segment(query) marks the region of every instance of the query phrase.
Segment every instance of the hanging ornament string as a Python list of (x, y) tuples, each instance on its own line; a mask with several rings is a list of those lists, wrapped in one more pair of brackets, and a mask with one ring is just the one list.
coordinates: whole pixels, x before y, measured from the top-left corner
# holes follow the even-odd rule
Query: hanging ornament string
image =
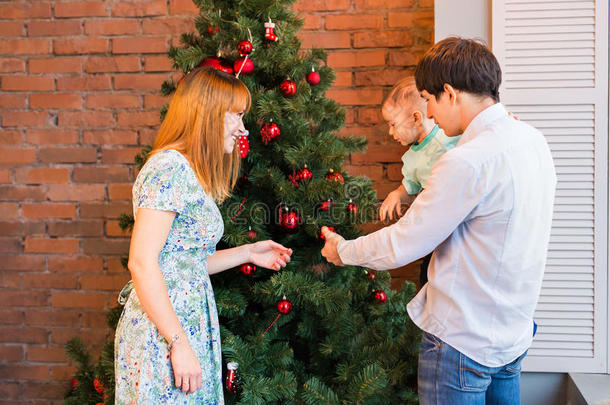
[[(237, 79), (241, 73), (243, 69), (246, 64), (247, 59), (248, 61), (249, 54), (246, 54), (244, 60), (235, 76), (236, 76)], [(252, 35), (250, 30), (248, 26), (247, 31), (248, 29), (248, 37), (251, 44), (252, 42)], [(254, 51), (254, 49), (251, 50)]]
[(243, 208), (243, 206), (246, 201), (246, 197), (244, 197), (240, 204), (237, 212), (230, 220), (230, 222), (234, 222), (233, 221), (241, 212)]
[(269, 330), (269, 329), (273, 327), (273, 326), (281, 316), (283, 314), (279, 313), (278, 314), (274, 320), (267, 328), (263, 333), (262, 335), (264, 336)]

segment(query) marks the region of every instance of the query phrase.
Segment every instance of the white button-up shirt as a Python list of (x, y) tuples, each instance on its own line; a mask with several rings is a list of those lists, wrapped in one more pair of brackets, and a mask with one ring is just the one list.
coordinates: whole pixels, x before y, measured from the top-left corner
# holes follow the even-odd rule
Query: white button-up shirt
[(397, 223), (355, 240), (339, 242), (338, 251), (343, 263), (384, 270), (403, 266), (435, 250), (429, 266), (428, 282), (407, 306), (408, 312), (415, 324), (483, 365), (495, 367), (509, 363), (522, 354), (531, 344), (533, 329), (532, 319), (540, 291), (545, 265), (551, 226), (556, 179), (551, 153), (542, 134), (530, 125), (509, 117), (505, 108), (499, 103), (484, 110), (472, 120), (455, 148), (445, 153), (434, 166), (426, 188)]

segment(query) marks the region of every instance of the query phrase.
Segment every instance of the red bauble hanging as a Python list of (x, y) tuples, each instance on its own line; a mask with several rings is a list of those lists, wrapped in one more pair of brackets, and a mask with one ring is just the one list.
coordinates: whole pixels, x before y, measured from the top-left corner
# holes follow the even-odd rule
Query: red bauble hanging
[(256, 239), (257, 237), (257, 232), (255, 230), (249, 229), (247, 233), (247, 236), (251, 239)]
[(376, 290), (373, 292), (373, 296), (375, 300), (379, 303), (385, 303), (387, 299), (386, 293), (384, 291), (380, 290)]
[(249, 146), (248, 135), (246, 134), (244, 135), (240, 135), (238, 138), (238, 146), (239, 154), (242, 159), (246, 157), (248, 155), (249, 151)]
[(325, 201), (323, 201), (320, 205), (320, 209), (324, 211), (329, 211), (332, 205), (332, 201), (333, 200), (329, 199)]
[(287, 210), (282, 210), (280, 214), (280, 226), (286, 231), (291, 233), (295, 232), (299, 229), (301, 222), (301, 218), (296, 212)]
[(344, 183), (344, 178), (340, 172), (336, 172), (332, 169), (330, 169), (328, 175), (327, 173), (326, 178), (330, 181), (338, 182), (342, 184)]
[(282, 94), (286, 97), (291, 97), (295, 95), (297, 90), (297, 88), (296, 83), (288, 78), (288, 79), (281, 83), (279, 89)]
[(225, 387), (227, 391), (231, 394), (235, 394), (237, 391), (237, 387), (238, 379), (237, 374), (238, 362), (228, 362), (227, 365), (227, 374), (225, 380)]
[(251, 42), (247, 40), (244, 40), (238, 43), (237, 49), (238, 53), (242, 56), (244, 56), (248, 55), (253, 51), (253, 47)]
[(72, 378), (71, 383), (71, 389), (74, 390), (79, 386), (79, 382), (76, 378)]
[(220, 57), (208, 57), (202, 62), (197, 66), (210, 66), (216, 69), (224, 72), (229, 74), (233, 74), (234, 72), (233, 68), (229, 62), (225, 59)]
[[(326, 239), (322, 232), (322, 230), (320, 227), (320, 231), (319, 229), (318, 234), (319, 238), (325, 241)], [(336, 233), (335, 228), (331, 226), (325, 226), (329, 229), (328, 230), (334, 233)]]
[(302, 169), (298, 171), (293, 171), (293, 174), (288, 176), (291, 182), (294, 186), (298, 186), (299, 183), (303, 183), (311, 180), (313, 176), (313, 173), (307, 168), (307, 164), (303, 169)]
[(253, 275), (256, 271), (257, 269), (255, 265), (251, 263), (245, 263), (240, 266), (240, 272), (245, 275), (248, 276), (249, 276)]
[(264, 35), (267, 40), (274, 42), (278, 41), (278, 37), (274, 32), (275, 24), (269, 18), (269, 21), (264, 24), (265, 29), (265, 33)]
[(94, 388), (98, 393), (102, 393), (104, 392), (104, 388), (101, 382), (96, 378), (93, 381)]
[(277, 303), (277, 308), (280, 313), (284, 315), (285, 315), (291, 312), (292, 308), (292, 303), (288, 300), (287, 300), (286, 296), (282, 296), (284, 297)]
[(367, 274), (367, 275), (369, 279), (374, 280), (376, 276), (376, 273), (374, 271), (370, 270), (364, 272)]
[(279, 126), (273, 122), (269, 122), (262, 127), (260, 133), (264, 144), (266, 145), (271, 141), (279, 137), (281, 132)]
[(249, 75), (253, 73), (254, 69), (254, 65), (251, 59), (244, 57), (240, 58), (238, 58), (234, 63), (233, 67), (236, 74), (238, 73), (246, 75)]
[(319, 73), (315, 71), (313, 67), (312, 66), (312, 71), (307, 74), (306, 79), (309, 84), (313, 86), (319, 84), (321, 79)]
[(350, 200), (348, 204), (347, 205), (347, 211), (351, 214), (357, 214), (358, 210), (358, 206)]
[(211, 25), (208, 25), (207, 31), (210, 36), (214, 36), (216, 33), (220, 32), (220, 27), (215, 27)]

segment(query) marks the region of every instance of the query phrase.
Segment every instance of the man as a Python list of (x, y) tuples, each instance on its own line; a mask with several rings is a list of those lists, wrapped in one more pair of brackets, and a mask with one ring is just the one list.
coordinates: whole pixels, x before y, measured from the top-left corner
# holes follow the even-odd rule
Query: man
[(434, 251), (429, 270), (429, 281), (407, 306), (410, 317), (423, 331), (419, 358), (418, 383), (421, 404), (520, 404), (519, 380), (521, 364), (533, 337), (533, 316), (541, 285), (550, 234), (556, 178), (550, 151), (542, 134), (532, 127), (511, 117), (499, 102), (501, 71), (497, 60), (485, 46), (470, 39), (447, 38), (434, 45), (422, 58), (415, 71), (416, 83), (421, 95), (427, 102), (427, 113), (450, 137), (463, 134), (456, 147), (443, 155), (434, 166), (426, 188), (397, 223), (349, 242), (323, 227), (326, 243), (322, 253), (331, 263), (365, 266), (376, 269), (390, 269), (404, 265)]

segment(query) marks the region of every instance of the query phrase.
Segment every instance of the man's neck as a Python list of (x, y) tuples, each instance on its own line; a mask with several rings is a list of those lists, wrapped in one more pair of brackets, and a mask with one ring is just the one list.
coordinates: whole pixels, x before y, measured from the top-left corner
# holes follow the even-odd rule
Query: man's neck
[(470, 124), (473, 119), (484, 110), (497, 103), (497, 102), (490, 97), (486, 97), (481, 100), (479, 97), (471, 95), (472, 94), (462, 93), (460, 102), (461, 106), (460, 113), (461, 129), (463, 133)]

